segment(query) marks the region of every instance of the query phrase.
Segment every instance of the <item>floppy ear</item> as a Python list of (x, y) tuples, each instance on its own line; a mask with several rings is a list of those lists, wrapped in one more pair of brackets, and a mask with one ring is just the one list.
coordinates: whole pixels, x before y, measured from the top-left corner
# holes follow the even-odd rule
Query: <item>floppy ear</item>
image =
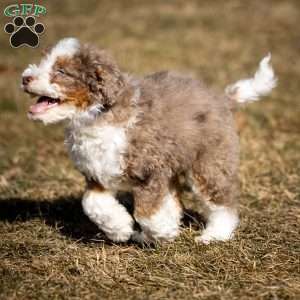
[(102, 97), (101, 101), (103, 105), (108, 107), (112, 106), (115, 102), (117, 97), (121, 90), (124, 86), (124, 80), (122, 75), (120, 71), (116, 65), (110, 64), (104, 64), (98, 63), (96, 68), (97, 89), (99, 93), (99, 97)]
[(116, 101), (117, 97), (125, 85), (125, 80), (120, 70), (114, 60), (105, 50), (101, 50), (89, 45), (83, 45), (81, 48), (80, 58), (83, 66), (87, 69), (83, 71), (81, 75), (84, 76), (94, 100), (101, 104), (107, 108), (113, 105)]

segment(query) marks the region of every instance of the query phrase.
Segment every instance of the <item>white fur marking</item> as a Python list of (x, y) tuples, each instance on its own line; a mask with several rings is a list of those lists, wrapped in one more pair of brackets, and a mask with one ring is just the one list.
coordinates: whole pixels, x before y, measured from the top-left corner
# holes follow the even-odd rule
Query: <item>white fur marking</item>
[(88, 178), (93, 179), (99, 182), (107, 189), (114, 190), (127, 190), (120, 181), (123, 174), (124, 165), (123, 164), (123, 155), (127, 148), (127, 142), (125, 128), (110, 126), (99, 126), (95, 125), (87, 126), (80, 124), (77, 126), (73, 124), (69, 129), (66, 135), (66, 142), (70, 155), (78, 169), (85, 174)]
[(118, 202), (112, 194), (107, 192), (87, 191), (84, 195), (82, 202), (84, 212), (100, 229), (104, 231), (108, 238), (116, 242), (125, 242), (129, 239), (133, 232), (133, 226), (134, 222), (133, 219), (127, 211), (125, 207)]
[(32, 76), (33, 80), (32, 81), (27, 88), (31, 92), (39, 95), (48, 96), (54, 98), (60, 98), (62, 92), (60, 90), (57, 84), (50, 83), (50, 75), (52, 68), (56, 61), (58, 57), (63, 56), (71, 57), (79, 50), (80, 46), (79, 41), (74, 38), (66, 38), (59, 41), (53, 48), (50, 53), (45, 56), (41, 61), (39, 65), (29, 65), (27, 69), (26, 68), (21, 76)]
[(169, 193), (162, 199), (162, 204), (158, 211), (153, 215), (149, 218), (138, 218), (137, 221), (141, 226), (145, 233), (145, 235), (156, 240), (165, 240), (170, 241), (174, 240), (179, 233), (179, 228), (181, 216), (181, 210), (173, 195)]
[(241, 103), (258, 100), (260, 96), (264, 96), (271, 92), (272, 89), (276, 86), (277, 80), (274, 73), (272, 66), (270, 65), (271, 53), (261, 60), (259, 67), (253, 78), (251, 78), (240, 80), (232, 85), (228, 86), (225, 90), (226, 94), (231, 98), (235, 99), (237, 102)]
[(208, 218), (208, 222), (206, 227), (203, 231), (201, 235), (195, 238), (195, 242), (201, 242), (205, 244), (208, 244), (213, 241), (226, 241), (233, 237), (233, 233), (237, 226), (239, 221), (236, 211), (226, 207), (212, 204), (209, 205), (210, 211)]

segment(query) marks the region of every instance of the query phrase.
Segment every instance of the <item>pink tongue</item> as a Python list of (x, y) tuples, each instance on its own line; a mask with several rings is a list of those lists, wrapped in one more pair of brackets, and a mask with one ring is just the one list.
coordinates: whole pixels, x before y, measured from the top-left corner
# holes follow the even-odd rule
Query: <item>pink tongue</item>
[(44, 102), (37, 103), (33, 105), (30, 106), (29, 111), (29, 112), (34, 113), (39, 113), (44, 111), (47, 110), (48, 106), (49, 106), (47, 101), (42, 101)]

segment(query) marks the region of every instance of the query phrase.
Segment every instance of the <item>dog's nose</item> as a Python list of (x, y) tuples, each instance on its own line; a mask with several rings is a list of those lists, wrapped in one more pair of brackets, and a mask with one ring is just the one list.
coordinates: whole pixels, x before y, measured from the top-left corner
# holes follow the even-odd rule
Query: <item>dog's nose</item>
[(24, 86), (29, 84), (33, 79), (33, 77), (31, 76), (24, 76), (22, 79), (22, 83)]

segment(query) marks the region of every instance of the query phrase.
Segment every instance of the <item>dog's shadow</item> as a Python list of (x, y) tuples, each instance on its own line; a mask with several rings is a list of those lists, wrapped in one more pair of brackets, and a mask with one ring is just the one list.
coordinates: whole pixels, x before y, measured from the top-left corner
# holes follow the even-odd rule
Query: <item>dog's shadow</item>
[(98, 228), (83, 214), (80, 198), (70, 197), (68, 198), (59, 198), (55, 200), (35, 200), (18, 198), (0, 199), (0, 221), (5, 221), (10, 223), (19, 222), (25, 222), (37, 218), (43, 220), (48, 225), (60, 231), (64, 235), (80, 241), (85, 242), (96, 236), (99, 232)]
[[(18, 198), (14, 198), (0, 199), (0, 221), (3, 221), (11, 223), (20, 222), (25, 222), (37, 218), (43, 220), (45, 224), (54, 228), (60, 232), (63, 235), (82, 243), (87, 243), (93, 241), (103, 241), (106, 243), (111, 244), (111, 243), (93, 222), (92, 223), (84, 213), (82, 209), (80, 198), (72, 197), (67, 198), (60, 198), (53, 200), (37, 200)], [(196, 229), (203, 226), (204, 222), (203, 218), (195, 212), (186, 209), (183, 219), (183, 226), (191, 226)], [(125, 206), (129, 213), (133, 214), (133, 199), (129, 194), (119, 195), (119, 201)]]

